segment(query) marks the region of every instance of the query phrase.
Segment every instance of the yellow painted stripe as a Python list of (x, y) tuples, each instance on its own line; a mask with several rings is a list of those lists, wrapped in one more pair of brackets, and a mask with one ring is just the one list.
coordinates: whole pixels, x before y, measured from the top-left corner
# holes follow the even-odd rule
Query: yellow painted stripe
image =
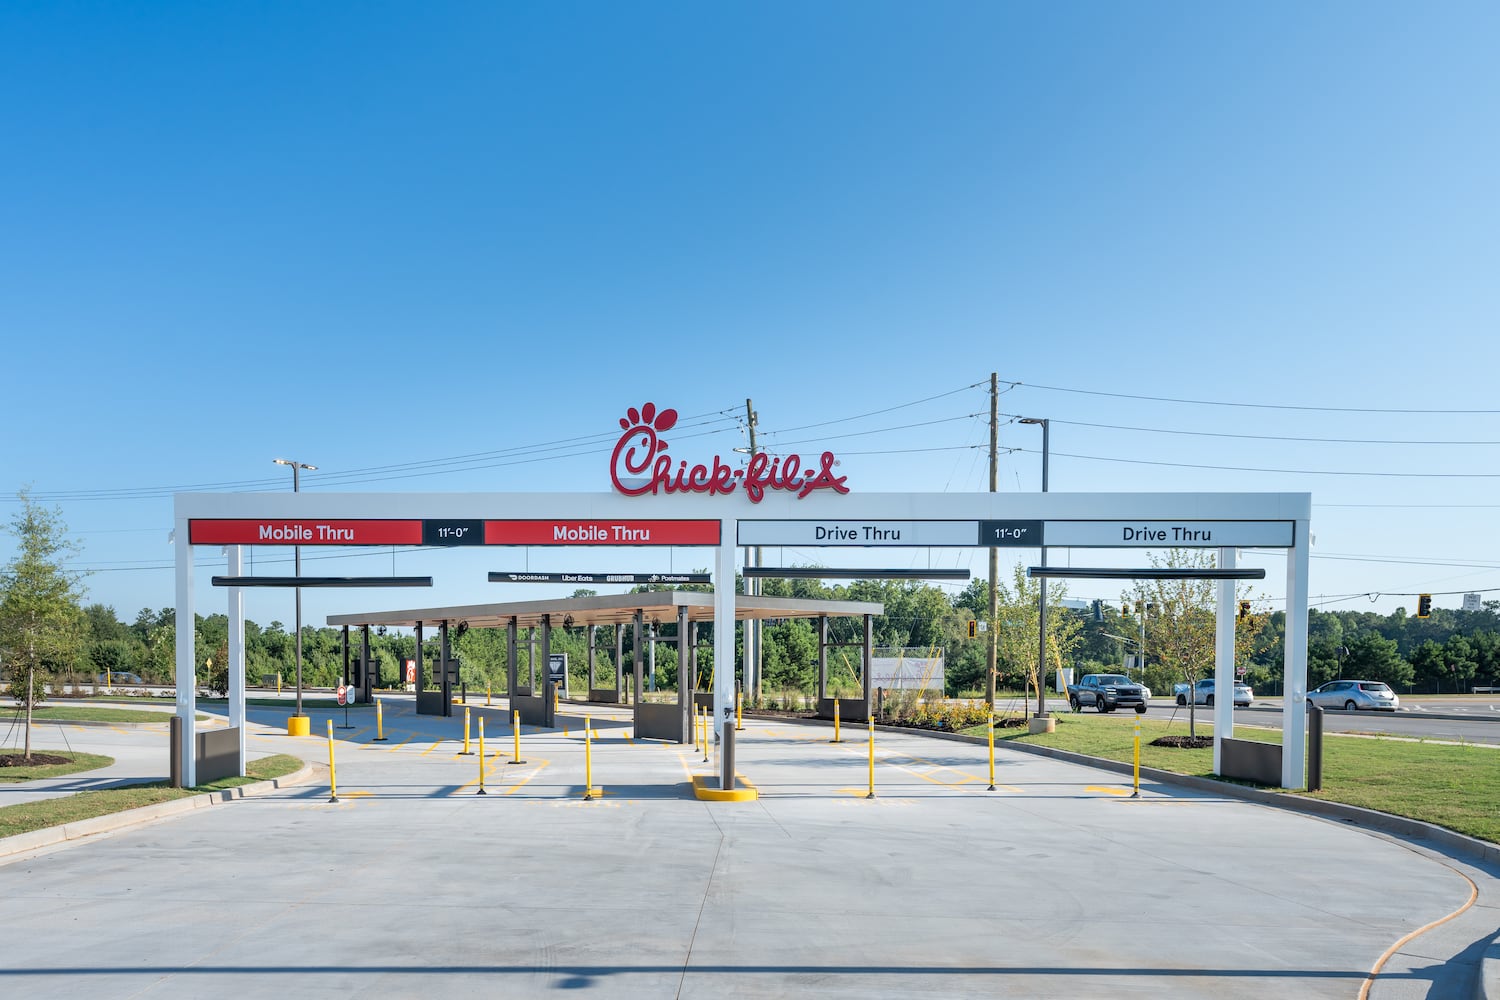
[(506, 789), (504, 794), (509, 795), (514, 793), (537, 776), (541, 770), (550, 764), (550, 760), (540, 760), (535, 766), (534, 770), (527, 777)]
[(441, 740), (433, 743), (428, 749), (423, 751), (419, 756), (425, 756), (436, 750), (445, 741)]
[(1468, 882), (1470, 889), (1469, 898), (1463, 905), (1451, 913), (1409, 933), (1390, 946), (1375, 962), (1369, 974), (1365, 979), (1358, 994), (1359, 1000), (1368, 1000), (1369, 992), (1376, 978), (1388, 960), (1410, 941), (1430, 930), (1453, 920), (1471, 908), (1477, 899), (1477, 886), (1468, 876), (1449, 865), (1443, 864)]
[(1120, 796), (1128, 796), (1131, 792), (1126, 789), (1118, 788), (1107, 786), (1086, 786), (1085, 791)]

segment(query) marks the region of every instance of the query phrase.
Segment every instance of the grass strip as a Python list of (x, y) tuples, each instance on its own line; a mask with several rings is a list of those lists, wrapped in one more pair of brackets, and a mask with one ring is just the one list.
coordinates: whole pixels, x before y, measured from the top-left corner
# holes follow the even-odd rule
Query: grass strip
[[(52, 722), (79, 722), (83, 721), (113, 723), (167, 723), (173, 713), (169, 711), (157, 711), (123, 708), (109, 708), (73, 705), (48, 705), (33, 708), (33, 721)], [(206, 721), (208, 716), (199, 714), (195, 717), (200, 721)]]
[[(104, 755), (78, 752), (49, 750), (39, 751), (33, 748), (33, 753), (42, 752), (52, 755), (70, 758), (70, 763), (22, 765), (0, 768), (0, 783), (15, 783), (60, 776), (107, 767), (115, 762), (114, 758)], [(0, 748), (0, 754), (22, 754), (23, 747)]]
[(164, 782), (153, 782), (119, 788), (82, 792), (74, 795), (0, 807), (0, 837), (10, 836), (124, 811), (135, 808), (183, 798), (206, 792), (216, 791), (291, 774), (303, 766), (303, 761), (290, 755), (280, 754), (248, 762), (246, 776), (226, 778), (190, 789), (172, 788)]
[[(1324, 787), (1320, 792), (1292, 791), (1286, 793), (1367, 808), (1431, 823), (1491, 842), (1500, 842), (1500, 749), (1479, 744), (1455, 745), (1324, 733)], [(1030, 743), (1128, 763), (1132, 760), (1134, 717), (1116, 718), (1085, 713), (1055, 714), (1056, 732), (1032, 735), (1022, 731), (997, 731), (997, 742)], [(1212, 778), (1212, 749), (1178, 749), (1148, 745), (1158, 736), (1187, 734), (1187, 722), (1182, 718), (1170, 721), (1142, 717), (1141, 766)], [(1235, 726), (1235, 738), (1281, 744), (1281, 730)], [(1212, 735), (1213, 726), (1200, 721), (1196, 727), (1199, 735)], [(965, 730), (967, 735), (984, 736), (984, 726)]]

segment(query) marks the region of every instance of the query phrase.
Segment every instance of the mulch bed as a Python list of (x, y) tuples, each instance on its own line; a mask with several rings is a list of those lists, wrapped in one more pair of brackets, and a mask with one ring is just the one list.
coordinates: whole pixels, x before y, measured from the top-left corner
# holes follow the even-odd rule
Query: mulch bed
[(70, 758), (45, 753), (33, 752), (29, 759), (22, 754), (6, 754), (0, 755), (0, 767), (11, 767), (45, 765), (64, 764), (73, 763)]
[(1164, 736), (1151, 741), (1150, 745), (1174, 748), (1199, 749), (1211, 747), (1213, 743), (1212, 737), (1200, 736)]

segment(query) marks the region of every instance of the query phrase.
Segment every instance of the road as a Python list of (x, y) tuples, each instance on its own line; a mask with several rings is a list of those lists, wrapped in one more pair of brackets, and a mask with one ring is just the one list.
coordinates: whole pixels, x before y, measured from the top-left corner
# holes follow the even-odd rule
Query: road
[[(1324, 731), (1332, 733), (1370, 733), (1417, 739), (1429, 739), (1500, 745), (1500, 713), (1487, 701), (1457, 701), (1453, 699), (1409, 702), (1403, 699), (1402, 710), (1395, 713), (1326, 711), (1324, 715)], [(1235, 710), (1235, 724), (1280, 727), (1282, 708), (1280, 699), (1269, 699)], [(1175, 718), (1186, 720), (1189, 709), (1177, 706), (1168, 699), (1154, 699), (1148, 713), (1154, 719)], [(1198, 710), (1199, 721), (1211, 721), (1213, 708), (1199, 705)], [(1133, 712), (1115, 713), (1121, 718), (1134, 718)]]

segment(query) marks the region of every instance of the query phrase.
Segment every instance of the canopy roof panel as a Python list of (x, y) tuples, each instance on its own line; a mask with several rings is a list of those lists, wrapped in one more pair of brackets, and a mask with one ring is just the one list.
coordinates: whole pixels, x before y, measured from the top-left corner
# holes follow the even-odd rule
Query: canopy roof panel
[[(383, 625), (393, 627), (413, 627), (418, 624), (465, 623), (471, 628), (506, 627), (514, 617), (519, 628), (540, 627), (543, 615), (550, 616), (553, 627), (629, 623), (639, 609), (647, 620), (664, 624), (676, 622), (680, 608), (686, 608), (690, 621), (711, 621), (714, 617), (714, 594), (682, 591), (653, 592), (514, 602), (331, 615), (326, 619), (329, 626)], [(735, 595), (735, 620), (784, 618), (846, 617), (883, 614), (884, 603)]]

